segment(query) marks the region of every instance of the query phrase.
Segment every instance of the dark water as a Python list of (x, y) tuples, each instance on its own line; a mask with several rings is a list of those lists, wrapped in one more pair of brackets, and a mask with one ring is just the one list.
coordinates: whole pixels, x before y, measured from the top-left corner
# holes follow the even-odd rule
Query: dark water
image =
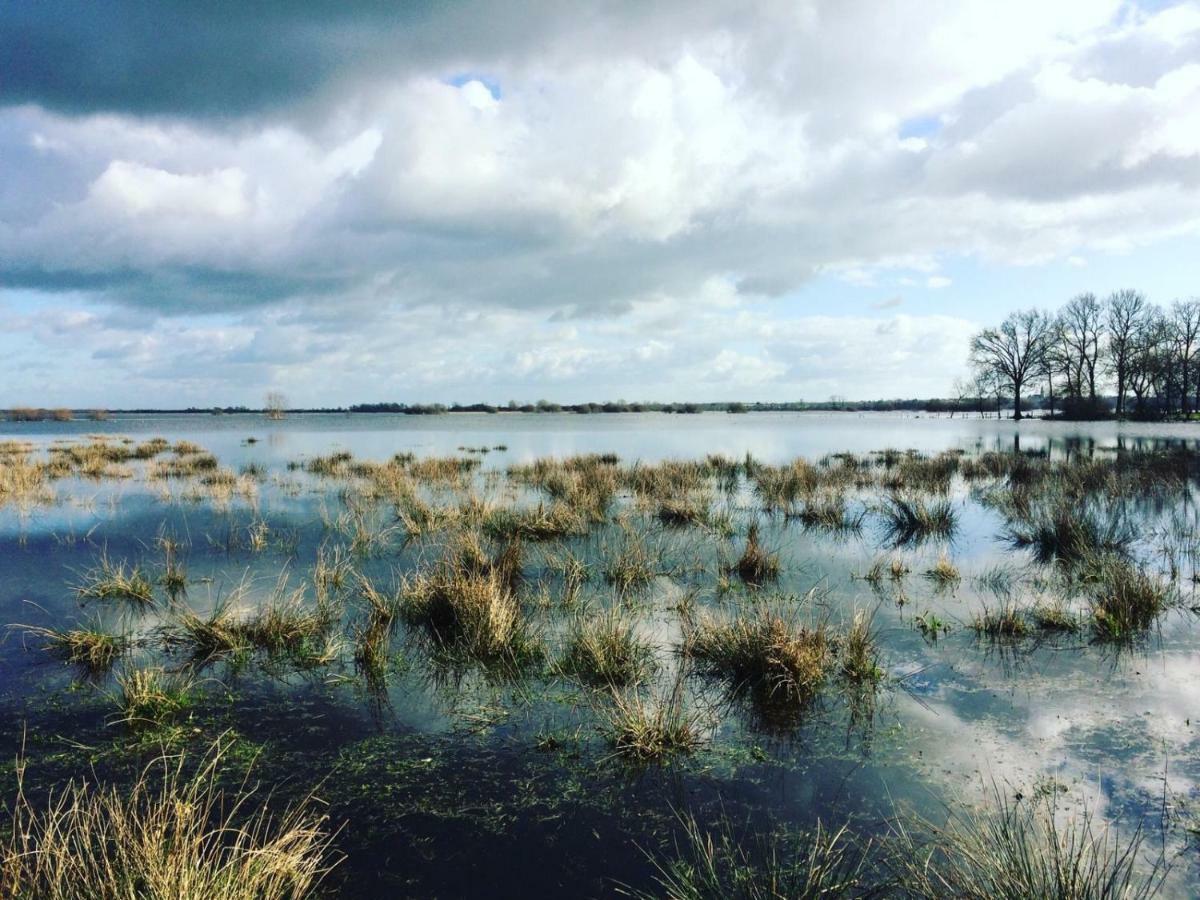
[[(950, 492), (959, 521), (953, 541), (896, 549), (870, 520), (859, 535), (832, 534), (766, 519), (763, 540), (782, 557), (780, 593), (801, 596), (816, 588), (819, 616), (845, 624), (857, 608), (872, 611), (890, 684), (866, 719), (834, 691), (786, 729), (768, 727), (717, 685), (688, 678), (686, 690), (709, 741), (698, 753), (663, 764), (634, 766), (614, 758), (599, 732), (604, 697), (561, 678), (503, 679), (475, 671), (440, 673), (402, 634), (396, 639), (397, 665), (383, 693), (368, 691), (347, 662), (306, 673), (220, 666), (206, 670), (188, 724), (197, 748), (224, 731), (238, 736), (241, 756), (258, 755), (254, 774), (280, 803), (316, 788), (341, 831), (335, 845), (346, 854), (331, 883), (348, 896), (609, 896), (617, 883), (647, 886), (655, 872), (647, 855), (669, 849), (680, 813), (710, 821), (725, 816), (750, 832), (850, 819), (868, 833), (901, 808), (936, 817), (948, 806), (983, 804), (992, 792), (1059, 791), (1063, 811), (1090, 809), (1126, 833), (1142, 824), (1176, 861), (1169, 892), (1185, 895), (1196, 870), (1186, 828), (1200, 808), (1200, 654), (1190, 569), (1177, 574), (1186, 598), (1146, 639), (1120, 651), (1073, 636), (999, 645), (981, 641), (967, 625), (978, 611), (999, 601), (987, 574), (1016, 571), (1023, 604), (1041, 591), (1031, 560), (1003, 539), (1004, 519), (960, 483)], [(281, 578), (293, 586), (307, 578), (321, 548), (345, 537), (329, 524), (343, 509), (338, 486), (288, 468), (288, 463), (343, 449), (360, 459), (458, 454), (461, 446), (505, 446), (482, 457), (485, 471), (549, 455), (615, 451), (623, 461), (751, 455), (766, 462), (888, 448), (1040, 451), (1057, 458), (1195, 442), (1194, 426), (1091, 425), (842, 414), (562, 415), (466, 414), (435, 417), (311, 415), (270, 423), (255, 415), (120, 417), (104, 422), (5, 424), (0, 435), (46, 445), (92, 433), (193, 440), (236, 469), (255, 463), (269, 474), (248, 495), (190, 496), (185, 482), (149, 483), (142, 477), (58, 482), (51, 502), (0, 505), (0, 622), (47, 626), (99, 618), (143, 633), (154, 629), (156, 612), (136, 616), (97, 603), (81, 610), (72, 589), (100, 556), (160, 566), (156, 537), (169, 534), (180, 542), (189, 577), (188, 604), (204, 612), (241, 584), (248, 607), (266, 599)], [(0, 720), (6, 723), (0, 757), (11, 759), (23, 744), (31, 779), (44, 785), (94, 769), (119, 780), (147, 757), (115, 720), (112, 678), (83, 683), (16, 630), (0, 646)], [(729, 538), (661, 533), (666, 555), (682, 563), (628, 605), (640, 632), (660, 649), (654, 691), (668, 690), (678, 667), (679, 619), (671, 610), (690, 586), (706, 610), (727, 603), (682, 562), (729, 554)], [(1141, 510), (1139, 552), (1153, 566), (1167, 522), (1180, 534), (1197, 525), (1194, 504)], [(414, 567), (430, 551), (396, 539), (355, 563), (365, 575), (385, 582)], [(894, 557), (912, 569), (902, 586), (873, 587), (859, 577), (876, 560)], [(921, 574), (944, 556), (962, 571), (961, 582), (942, 589)], [(551, 645), (574, 613), (548, 608), (534, 613)], [(745, 516), (753, 503), (744, 491), (727, 501), (732, 516)], [(256, 523), (266, 523), (267, 545), (256, 551), (247, 540)], [(617, 602), (603, 583), (587, 588), (595, 605)], [(602, 554), (604, 535), (579, 540), (582, 554)], [(945, 623), (936, 641), (920, 629), (918, 619)], [(482, 494), (504, 494), (480, 475)]]

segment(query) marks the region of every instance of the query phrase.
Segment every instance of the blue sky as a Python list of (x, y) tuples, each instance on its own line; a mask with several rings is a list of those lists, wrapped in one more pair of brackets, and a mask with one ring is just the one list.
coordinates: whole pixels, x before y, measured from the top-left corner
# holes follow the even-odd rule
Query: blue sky
[(1200, 3), (1016, 0), (1001, 10), (986, 0), (902, 0), (885, 8), (826, 0), (569, 5), (543, 1), (390, 4), (364, 0), (326, 7), (282, 4), (244, 9), (217, 3), (150, 6), (120, 0), (101, 18), (73, 15), (60, 3), (5, 5), (0, 28), (17, 36), (0, 93), (0, 405), (166, 406), (256, 403), (272, 389), (305, 406), (384, 400), (776, 399), (947, 395), (963, 371), (970, 334), (1021, 306), (1056, 307), (1080, 292), (1136, 287), (1161, 304), (1200, 293)]

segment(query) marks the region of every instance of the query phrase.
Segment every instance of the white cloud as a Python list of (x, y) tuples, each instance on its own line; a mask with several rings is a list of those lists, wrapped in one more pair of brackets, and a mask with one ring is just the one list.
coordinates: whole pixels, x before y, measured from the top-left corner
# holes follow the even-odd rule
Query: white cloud
[[(307, 353), (331, 365), (353, 360), (363, 384), (382, 392), (409, 381), (435, 390), (466, 390), (481, 376), (518, 388), (545, 379), (588, 396), (649, 384), (673, 392), (736, 386), (812, 394), (945, 393), (958, 370), (967, 323), (933, 316), (861, 319), (803, 307), (795, 292), (817, 274), (858, 286), (951, 286), (941, 269), (951, 258), (974, 257), (998, 266), (1081, 261), (1200, 231), (1200, 9), (1194, 2), (1151, 13), (1117, 0), (1020, 1), (999, 15), (991, 2), (904, 2), (881, 10), (871, 4), (763, 2), (752, 11), (715, 1), (582, 16), (529, 15), (530, 35), (496, 34), (444, 10), (458, 37), (456, 49), (353, 66), (271, 114), (224, 120), (114, 113), (72, 116), (31, 106), (0, 108), (0, 140), (13, 186), (0, 191), (0, 266), (34, 287), (84, 286), (85, 295), (44, 303), (78, 311), (124, 307), (140, 311), (136, 329), (105, 328), (86, 346), (168, 371), (155, 355), (189, 328), (206, 340), (218, 315), (226, 341), (206, 375), (214, 392), (236, 387), (251, 367), (299, 385)], [(920, 136), (900, 138), (903, 123), (930, 122)], [(399, 365), (385, 342), (417, 352)], [(195, 317), (183, 326), (160, 317), (183, 312)], [(919, 377), (909, 371), (918, 352), (927, 356)], [(454, 323), (455, 335), (431, 324), (441, 316)], [(956, 295), (971, 296), (956, 269)]]

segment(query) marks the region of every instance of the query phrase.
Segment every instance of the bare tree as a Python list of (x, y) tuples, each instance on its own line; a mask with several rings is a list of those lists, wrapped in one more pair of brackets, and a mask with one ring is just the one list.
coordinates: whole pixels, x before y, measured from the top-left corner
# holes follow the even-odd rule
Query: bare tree
[(1015, 420), (1023, 418), (1021, 404), (1022, 391), (1029, 380), (1044, 371), (1047, 350), (1053, 335), (1052, 320), (1039, 310), (1026, 310), (1011, 313), (998, 328), (985, 329), (974, 336), (971, 343), (971, 363), (979, 373), (995, 375), (999, 384), (1012, 391)]
[(285, 416), (287, 408), (287, 398), (282, 392), (276, 391), (271, 391), (266, 394), (264, 402), (264, 409), (269, 419), (274, 420), (282, 420)]
[[(1190, 300), (1173, 303), (1169, 321), (1171, 343), (1173, 352), (1173, 368), (1180, 396), (1180, 412), (1186, 416), (1193, 409), (1200, 407), (1200, 379), (1197, 372), (1197, 357), (1200, 353), (1200, 301)], [(1189, 408), (1189, 402), (1193, 389), (1196, 395), (1196, 403)]]
[(1116, 412), (1119, 417), (1125, 414), (1125, 401), (1129, 388), (1129, 378), (1133, 355), (1149, 322), (1149, 310), (1144, 296), (1139, 291), (1126, 289), (1115, 292), (1109, 296), (1105, 305), (1105, 321), (1108, 337), (1107, 371), (1116, 379)]
[(1065, 305), (1058, 315), (1058, 338), (1073, 371), (1077, 373), (1076, 388), (1081, 398), (1086, 388), (1088, 400), (1094, 405), (1097, 397), (1096, 378), (1099, 366), (1104, 320), (1103, 308), (1093, 293), (1085, 293), (1076, 296)]

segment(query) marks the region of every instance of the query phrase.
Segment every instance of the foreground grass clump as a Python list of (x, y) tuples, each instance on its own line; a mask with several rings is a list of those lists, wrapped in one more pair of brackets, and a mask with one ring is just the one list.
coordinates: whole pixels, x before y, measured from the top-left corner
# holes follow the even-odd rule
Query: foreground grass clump
[(778, 554), (773, 553), (764, 548), (760, 542), (758, 527), (756, 523), (749, 527), (746, 545), (742, 554), (731, 569), (746, 583), (753, 586), (760, 586), (778, 578), (780, 567)]
[(675, 754), (689, 754), (699, 748), (703, 742), (698, 719), (686, 710), (683, 701), (683, 683), (678, 679), (666, 696), (644, 697), (637, 689), (624, 692), (613, 691), (612, 706), (604, 714), (602, 729), (607, 737), (615, 755), (636, 761), (649, 762), (661, 760)]
[(302, 900), (313, 895), (331, 866), (326, 822), (309, 799), (277, 815), (251, 807), (251, 792), (228, 796), (217, 783), (225, 747), (214, 747), (195, 775), (186, 774), (184, 757), (163, 758), (146, 769), (129, 793), (83, 781), (73, 782), (51, 795), (45, 807), (35, 808), (23, 791), (24, 765), (18, 767), (18, 794), (12, 812), (12, 837), (0, 851), (0, 895), (17, 900), (132, 900), (138, 898), (181, 900)]
[(98, 627), (63, 629), (44, 628), (25, 626), (24, 631), (44, 638), (46, 650), (78, 668), (87, 675), (97, 675), (109, 671), (129, 647), (129, 639), (123, 635), (112, 634)]
[(1098, 639), (1109, 641), (1128, 640), (1150, 628), (1174, 600), (1174, 592), (1171, 586), (1136, 566), (1120, 559), (1110, 559), (1100, 565), (1098, 583), (1091, 599), (1093, 633)]
[(589, 685), (622, 687), (638, 682), (654, 668), (653, 649), (637, 635), (633, 622), (622, 616), (616, 608), (603, 615), (580, 619), (574, 624), (558, 666), (561, 672)]
[(1158, 895), (1166, 872), (1161, 863), (1142, 860), (1143, 833), (1140, 828), (1124, 842), (1105, 825), (1097, 825), (1087, 811), (1065, 820), (1050, 802), (1039, 800), (1009, 800), (997, 790), (993, 809), (979, 814), (964, 813), (951, 819), (942, 829), (920, 822), (916, 830), (933, 836), (922, 838), (898, 824), (891, 844), (890, 863), (907, 896), (929, 900), (951, 897), (978, 900), (997, 898), (1048, 898), (1052, 900), (1140, 900)]
[(83, 580), (75, 589), (76, 596), (83, 600), (114, 600), (125, 601), (136, 607), (148, 607), (154, 605), (155, 601), (152, 581), (140, 567), (130, 565), (124, 561), (113, 563), (104, 555), (94, 568), (85, 573)]
[(761, 603), (754, 612), (725, 621), (708, 621), (699, 623), (686, 643), (686, 650), (699, 664), (702, 672), (728, 680), (735, 690), (749, 690), (759, 700), (792, 707), (804, 707), (815, 697), (824, 682), (833, 661), (831, 642), (824, 626), (804, 627), (792, 617), (784, 617)]
[(845, 826), (835, 831), (826, 830), (819, 822), (814, 830), (798, 835), (761, 836), (748, 846), (738, 841), (731, 823), (723, 820), (713, 832), (703, 828), (693, 816), (682, 819), (683, 835), (675, 844), (675, 859), (654, 862), (658, 871), (656, 890), (630, 894), (642, 900), (783, 900), (878, 896), (867, 870), (867, 853), (869, 846), (856, 843)]

